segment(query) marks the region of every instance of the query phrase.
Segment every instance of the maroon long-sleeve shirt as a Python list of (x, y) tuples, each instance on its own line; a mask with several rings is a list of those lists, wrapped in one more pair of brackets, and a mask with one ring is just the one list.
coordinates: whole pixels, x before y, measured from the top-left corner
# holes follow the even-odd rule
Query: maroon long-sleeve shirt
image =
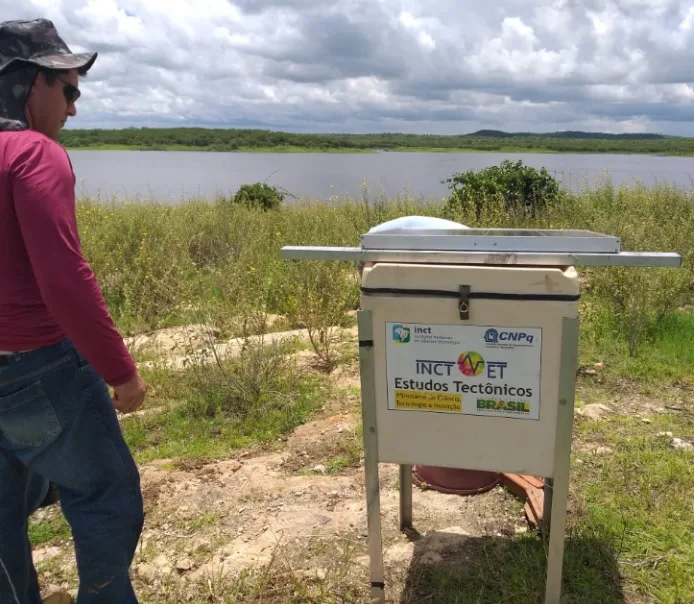
[(0, 351), (21, 351), (54, 345), (68, 337), (108, 384), (115, 386), (123, 385), (135, 375), (135, 366), (121, 336), (115, 327), (93, 273), (82, 252), (75, 216), (75, 177), (67, 152), (58, 144), (36, 131), (0, 132)]

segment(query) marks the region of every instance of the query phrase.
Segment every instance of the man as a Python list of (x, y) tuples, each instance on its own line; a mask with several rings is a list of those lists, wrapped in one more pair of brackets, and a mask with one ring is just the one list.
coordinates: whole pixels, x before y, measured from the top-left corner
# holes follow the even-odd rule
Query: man
[(79, 578), (78, 604), (128, 604), (137, 602), (128, 573), (142, 529), (143, 511), (138, 470), (120, 431), (116, 410), (125, 413), (136, 411), (144, 401), (146, 388), (109, 314), (93, 274), (82, 253), (75, 218), (75, 177), (66, 151), (56, 142), (67, 119), (76, 115), (75, 102), (80, 97), (79, 78), (93, 66), (97, 53), (72, 54), (49, 20), (0, 22), (0, 604), (38, 604), (42, 602), (27, 533), (28, 517), (44, 497), (49, 483), (57, 486), (62, 510), (72, 530)]

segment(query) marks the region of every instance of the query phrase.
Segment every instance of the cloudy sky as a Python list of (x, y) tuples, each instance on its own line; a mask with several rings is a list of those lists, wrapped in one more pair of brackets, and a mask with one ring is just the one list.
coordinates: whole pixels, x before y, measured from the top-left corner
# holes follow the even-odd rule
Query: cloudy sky
[(101, 56), (82, 86), (84, 94), (71, 127), (174, 126), (190, 125), (264, 128), (316, 132), (367, 132), (466, 133), (481, 128), (532, 131), (576, 129), (618, 132), (654, 132), (694, 135), (694, 3), (687, 0), (489, 0), (479, 3), (461, 0), (0, 0), (2, 19), (46, 17), (52, 20), (73, 50), (98, 50)]

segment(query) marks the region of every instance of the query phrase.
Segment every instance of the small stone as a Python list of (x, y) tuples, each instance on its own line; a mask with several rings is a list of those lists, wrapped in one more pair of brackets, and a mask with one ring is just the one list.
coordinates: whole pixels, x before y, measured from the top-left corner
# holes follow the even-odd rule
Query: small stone
[(330, 495), (333, 498), (339, 498), (339, 496), (340, 496), (338, 491), (333, 490)]
[(231, 473), (235, 473), (239, 471), (243, 467), (242, 463), (237, 460), (229, 460), (224, 462), (219, 463), (218, 469), (221, 471), (225, 471)]
[(340, 434), (344, 432), (344, 427), (341, 426), (337, 428), (337, 433), (341, 433)]
[(384, 554), (385, 562), (389, 565), (393, 564), (400, 565), (408, 563), (414, 555), (415, 546), (415, 542), (404, 541), (406, 542), (399, 543), (387, 549)]
[(192, 567), (192, 562), (189, 558), (185, 558), (178, 561), (176, 567), (178, 571), (183, 572), (190, 570)]
[(659, 437), (664, 437), (673, 438), (673, 433), (669, 431), (664, 431), (666, 432), (660, 432), (656, 435)]
[(153, 564), (139, 564), (136, 569), (137, 576), (146, 584), (152, 583), (155, 578), (157, 573), (157, 569)]
[(610, 447), (604, 446), (599, 446), (593, 452), (597, 455), (609, 455), (613, 453), (613, 451)]
[(327, 577), (327, 572), (324, 568), (320, 568), (316, 570), (316, 576), (320, 581), (324, 581)]
[(153, 560), (153, 563), (156, 567), (161, 569), (166, 568), (170, 566), (169, 560), (162, 554), (161, 553), (158, 557)]
[(325, 465), (320, 464), (311, 469), (313, 470), (311, 471), (319, 473), (324, 474), (328, 471)]
[(600, 403), (590, 404), (576, 410), (576, 414), (580, 416), (595, 420), (599, 419), (603, 417), (608, 414), (613, 413), (613, 410), (609, 407), (605, 405)]
[(652, 420), (648, 418), (642, 418), (642, 422), (646, 424), (651, 424), (652, 422)]
[(41, 548), (34, 550), (33, 557), (33, 561), (37, 564), (43, 561), (54, 557), (60, 554), (62, 550), (60, 548), (53, 546)]
[(188, 548), (189, 553), (196, 552), (200, 550), (205, 550), (210, 551), (212, 548), (212, 544), (210, 540), (204, 537), (195, 537), (191, 542)]
[(671, 444), (670, 443), (671, 448), (675, 449), (690, 450), (694, 450), (694, 445), (690, 443), (679, 438), (673, 438)]

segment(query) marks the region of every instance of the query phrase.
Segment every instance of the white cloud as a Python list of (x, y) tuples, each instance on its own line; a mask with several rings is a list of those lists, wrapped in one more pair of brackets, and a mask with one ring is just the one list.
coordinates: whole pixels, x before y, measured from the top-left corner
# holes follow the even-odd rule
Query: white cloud
[(654, 131), (694, 134), (694, 92), (690, 58), (694, 52), (694, 10), (689, 0), (503, 0), (481, 4), (468, 0), (259, 0), (0, 0), (2, 19), (46, 17), (52, 19), (73, 50), (99, 50), (100, 58), (82, 85), (84, 92), (73, 127), (145, 125), (179, 125), (258, 126), (304, 131), (353, 131), (466, 132), (481, 128), (516, 130), (599, 129), (614, 132)]
[(418, 42), (423, 49), (430, 50), (434, 50), (436, 47), (436, 42), (428, 32), (420, 19), (416, 19), (409, 11), (402, 11), (399, 16), (399, 21), (406, 30), (414, 33)]

